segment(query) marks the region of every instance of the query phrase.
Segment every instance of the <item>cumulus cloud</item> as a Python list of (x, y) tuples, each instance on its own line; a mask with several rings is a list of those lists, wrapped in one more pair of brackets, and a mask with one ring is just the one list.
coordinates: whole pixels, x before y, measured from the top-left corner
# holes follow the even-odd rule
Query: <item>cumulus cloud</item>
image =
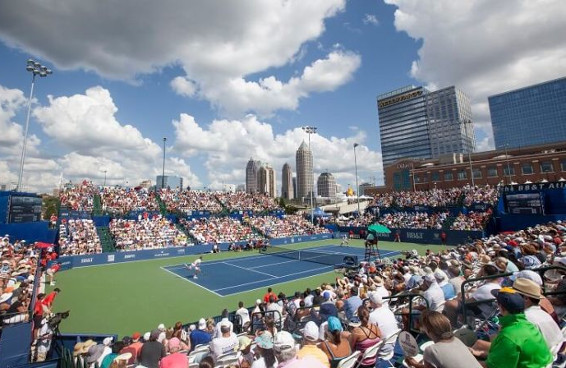
[[(441, 87), (456, 85), (471, 97), (474, 116), (480, 137), (488, 137), (490, 149), (494, 147), (486, 98), (490, 95), (560, 77), (566, 75), (566, 40), (563, 36), (566, 32), (566, 8), (562, 0), (528, 1), (498, 1), (480, 0), (460, 2), (448, 0), (433, 0), (433, 7), (431, 1), (409, 0), (383, 0), (389, 4), (396, 5), (395, 26), (400, 31), (405, 31), (410, 37), (423, 41), (418, 53), (419, 58), (412, 63), (411, 75), (425, 84)], [(478, 147), (487, 148), (484, 141), (480, 141)]]
[[(275, 134), (270, 124), (260, 121), (256, 115), (249, 115), (240, 120), (215, 120), (207, 126), (202, 126), (190, 115), (182, 114), (179, 119), (173, 122), (176, 139), (173, 151), (190, 157), (202, 155), (209, 174), (208, 181), (218, 188), (222, 187), (222, 183), (240, 184), (245, 180), (245, 167), (250, 158), (270, 164), (276, 172), (276, 177), (280, 178), (283, 164), (288, 162), (295, 171), (295, 153), (303, 140), (307, 141), (308, 137), (301, 128), (290, 129), (280, 134)], [(331, 172), (344, 186), (355, 181), (355, 173), (353, 144), (358, 142), (357, 152), (359, 177), (365, 180), (381, 171), (381, 154), (371, 150), (363, 144), (367, 139), (365, 131), (356, 130), (355, 135), (345, 138), (325, 137), (322, 132), (311, 136), (311, 147), (313, 152), (315, 177), (326, 171)]]
[[(311, 93), (332, 90), (347, 81), (360, 62), (348, 52), (330, 54), (327, 59), (313, 61), (310, 79), (313, 83), (297, 81), (282, 82), (270, 77), (255, 81), (246, 79), (250, 75), (291, 64), (304, 57), (305, 44), (318, 38), (325, 30), (324, 21), (345, 9), (345, 0), (277, 1), (250, 0), (229, 2), (217, 0), (194, 2), (175, 0), (162, 3), (125, 0), (119, 2), (97, 1), (86, 4), (63, 0), (53, 7), (50, 3), (39, 4), (32, 0), (23, 0), (11, 3), (0, 3), (0, 38), (10, 45), (23, 49), (52, 62), (60, 69), (78, 69), (91, 70), (107, 78), (132, 80), (141, 74), (154, 72), (169, 66), (181, 66), (187, 74), (173, 79), (170, 84), (175, 92), (190, 97), (198, 95), (227, 112), (257, 111), (261, 114), (268, 114), (277, 109), (292, 109), (296, 107), (298, 99)], [(338, 68), (332, 73), (327, 72), (329, 67)]]

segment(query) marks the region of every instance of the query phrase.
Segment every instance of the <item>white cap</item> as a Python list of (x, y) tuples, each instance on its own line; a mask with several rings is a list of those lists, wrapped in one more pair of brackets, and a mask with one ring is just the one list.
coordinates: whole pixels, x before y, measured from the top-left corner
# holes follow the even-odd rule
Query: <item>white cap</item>
[(379, 293), (375, 292), (370, 292), (369, 294), (369, 298), (372, 303), (380, 305), (383, 303), (382, 297)]
[(305, 326), (304, 330), (303, 331), (303, 337), (306, 339), (310, 341), (317, 341), (319, 336), (319, 329), (315, 322), (311, 321), (309, 321)]
[(201, 318), (198, 322), (198, 329), (201, 330), (205, 329), (206, 327), (206, 320), (203, 318)]

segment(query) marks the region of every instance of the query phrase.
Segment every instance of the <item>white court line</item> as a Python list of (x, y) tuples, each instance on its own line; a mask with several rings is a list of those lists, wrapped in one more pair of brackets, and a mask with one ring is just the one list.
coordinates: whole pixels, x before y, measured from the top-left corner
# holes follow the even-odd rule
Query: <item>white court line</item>
[[(217, 291), (228, 289), (235, 288), (247, 285), (255, 284), (260, 283), (267, 281), (272, 281), (270, 280), (257, 280), (259, 281), (250, 282), (231, 286), (217, 289), (214, 290)], [(323, 267), (314, 269), (306, 270), (307, 271), (298, 272), (286, 275), (285, 276), (275, 277), (276, 280), (291, 276), (320, 270), (329, 269), (327, 268), (331, 266), (325, 266), (327, 267)], [(294, 281), (298, 279), (294, 279), (292, 280), (287, 280), (290, 281)]]
[(273, 278), (277, 278), (277, 276), (267, 273), (266, 273), (259, 271), (253, 270), (255, 269), (247, 268), (243, 267), (229, 263), (223, 263), (226, 265), (231, 266), (248, 271), (255, 272), (264, 275), (270, 276)]
[(213, 290), (211, 290), (197, 283), (191, 281), (191, 280), (184, 277), (166, 269), (163, 267), (159, 267), (165, 271), (170, 273), (179, 278), (183, 280), (199, 287), (220, 297), (223, 297), (223, 295), (217, 293)]
[(268, 264), (263, 264), (259, 266), (251, 267), (250, 268), (250, 269), (254, 269), (266, 267), (288, 263), (296, 262), (300, 262), (300, 260), (297, 260), (293, 259), (293, 260), (278, 262), (276, 262)]

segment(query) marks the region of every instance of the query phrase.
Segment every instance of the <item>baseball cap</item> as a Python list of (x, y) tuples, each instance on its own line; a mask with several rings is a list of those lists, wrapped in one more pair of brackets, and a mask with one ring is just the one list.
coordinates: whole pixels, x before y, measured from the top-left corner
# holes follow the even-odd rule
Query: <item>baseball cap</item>
[(140, 338), (141, 336), (142, 335), (138, 332), (134, 332), (132, 335), (132, 339), (134, 339), (135, 340)]
[(304, 330), (303, 331), (303, 337), (308, 340), (313, 341), (317, 341), (319, 336), (319, 329), (315, 322), (311, 321), (309, 321), (305, 326)]
[(273, 342), (273, 349), (279, 351), (279, 352), (294, 349), (295, 347), (295, 341), (293, 337), (289, 332), (285, 331), (279, 331), (275, 336)]
[(524, 270), (517, 272), (514, 274), (515, 278), (521, 278), (528, 279), (536, 283), (540, 286), (543, 284), (541, 276), (536, 272), (531, 270)]
[(337, 331), (343, 331), (342, 325), (340, 321), (337, 317), (332, 316), (328, 318), (328, 331), (332, 332)]
[(206, 320), (204, 318), (200, 318), (202, 319), (199, 319), (198, 324), (198, 329), (201, 330), (206, 328)]
[(375, 292), (371, 292), (370, 294), (369, 292), (369, 298), (372, 303), (377, 304), (382, 304), (383, 302), (382, 297), (379, 293)]
[(514, 289), (509, 287), (504, 287), (500, 289), (496, 289), (491, 291), (492, 295), (496, 298), (497, 302), (510, 313), (513, 314), (522, 313), (524, 310), (524, 300), (522, 296)]

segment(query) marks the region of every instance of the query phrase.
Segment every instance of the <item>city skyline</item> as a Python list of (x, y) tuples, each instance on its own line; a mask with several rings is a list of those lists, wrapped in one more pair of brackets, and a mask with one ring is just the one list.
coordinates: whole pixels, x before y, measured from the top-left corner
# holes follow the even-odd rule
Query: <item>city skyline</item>
[[(541, 6), (535, 2), (503, 2), (496, 5), (479, 0), (457, 3), (447, 0), (422, 1), (390, 0), (367, 2), (349, 2), (342, 0), (287, 1), (228, 3), (214, 1), (177, 3), (134, 3), (127, 0), (109, 10), (104, 1), (85, 5), (65, 0), (55, 8), (28, 0), (0, 4), (0, 57), (3, 65), (0, 81), (0, 183), (13, 188), (17, 182), (32, 75), (26, 71), (26, 61), (30, 56), (53, 71), (53, 75), (35, 80), (22, 187), (35, 191), (49, 191), (61, 182), (89, 180), (101, 185), (131, 185), (161, 174), (183, 176), (185, 187), (221, 189), (226, 182), (238, 185), (245, 182), (245, 166), (250, 154), (278, 170), (307, 136), (301, 126), (316, 125), (319, 131), (311, 137), (315, 176), (328, 169), (343, 188), (355, 183), (353, 144), (357, 142), (358, 180), (382, 183), (381, 151), (375, 96), (408, 85), (421, 85), (432, 91), (444, 86), (456, 85), (470, 97), (478, 151), (494, 148), (487, 96), (566, 76), (564, 60), (565, 41), (560, 35), (566, 33), (566, 10), (560, 0), (549, 0)], [(147, 27), (140, 23), (141, 18), (155, 26)]]

